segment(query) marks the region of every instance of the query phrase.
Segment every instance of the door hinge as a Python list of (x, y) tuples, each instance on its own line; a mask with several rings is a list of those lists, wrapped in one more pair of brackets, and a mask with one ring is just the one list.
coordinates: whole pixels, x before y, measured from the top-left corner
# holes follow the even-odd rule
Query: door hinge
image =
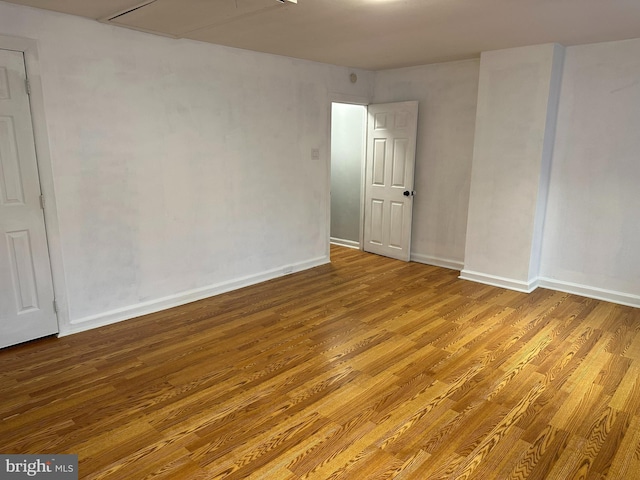
[(40, 195), (40, 197), (39, 197), (41, 209), (45, 210), (45, 199), (44, 195)]
[(58, 305), (56, 300), (54, 298), (53, 303), (53, 309), (55, 313), (58, 313)]
[(26, 91), (27, 95), (31, 95), (31, 88), (29, 79), (25, 79), (25, 83)]

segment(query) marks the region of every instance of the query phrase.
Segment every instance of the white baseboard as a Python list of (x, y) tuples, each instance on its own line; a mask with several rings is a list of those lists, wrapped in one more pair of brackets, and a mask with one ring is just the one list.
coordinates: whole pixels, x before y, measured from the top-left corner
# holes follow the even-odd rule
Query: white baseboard
[(640, 308), (640, 295), (631, 294), (622, 292), (568, 282), (541, 277), (538, 282), (539, 286), (545, 288), (605, 301), (633, 307)]
[(342, 246), (355, 249), (360, 249), (360, 243), (356, 241), (349, 240), (332, 237), (330, 237), (330, 243), (333, 244)]
[(410, 260), (419, 263), (460, 271), (464, 268), (464, 263), (448, 259), (421, 254), (415, 253), (411, 253)]
[(508, 289), (526, 293), (530, 293), (538, 287), (539, 283), (538, 279), (528, 282), (497, 276), (462, 269), (459, 278), (484, 284)]
[(60, 337), (111, 324), (171, 308), (259, 283), (292, 273), (308, 269), (331, 262), (328, 257), (324, 256), (307, 261), (280, 267), (256, 274), (187, 291), (157, 299), (152, 300), (90, 316), (73, 320), (67, 325), (60, 325)]
[(542, 277), (540, 277), (528, 283), (512, 279), (490, 275), (463, 269), (459, 278), (485, 284), (518, 291), (526, 293), (530, 293), (538, 287), (540, 287), (590, 298), (606, 301), (632, 307), (640, 308), (640, 295), (632, 294), (585, 285)]

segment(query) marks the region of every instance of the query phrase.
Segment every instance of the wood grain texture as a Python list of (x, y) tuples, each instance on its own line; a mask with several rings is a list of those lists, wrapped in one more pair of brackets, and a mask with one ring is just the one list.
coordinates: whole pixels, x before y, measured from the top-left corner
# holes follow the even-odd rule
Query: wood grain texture
[(393, 479), (495, 479), (640, 478), (640, 310), (543, 289), (528, 295), (460, 280), (456, 271), (395, 260), (333, 246), (331, 264), (166, 311), (60, 339), (50, 338), (0, 350), (0, 453), (77, 453), (82, 479)]

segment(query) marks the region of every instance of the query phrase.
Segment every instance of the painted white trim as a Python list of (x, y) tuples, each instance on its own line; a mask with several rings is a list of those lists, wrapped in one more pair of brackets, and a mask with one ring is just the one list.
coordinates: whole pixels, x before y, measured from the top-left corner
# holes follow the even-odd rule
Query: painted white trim
[(359, 218), (359, 242), (364, 250), (364, 221), (365, 199), (366, 177), (367, 139), (368, 131), (367, 127), (368, 119), (368, 106), (364, 104), (363, 117), (362, 139), (361, 137), (362, 154), (360, 164), (361, 175), (360, 176), (360, 204), (359, 209), (360, 213)]
[(539, 286), (541, 287), (581, 296), (610, 302), (633, 307), (640, 308), (640, 295), (633, 294), (595, 287), (542, 277), (539, 280)]
[(410, 260), (414, 262), (435, 266), (460, 271), (464, 268), (464, 263), (449, 259), (446, 259), (412, 252), (410, 256)]
[(333, 244), (342, 246), (355, 249), (360, 249), (360, 243), (356, 241), (349, 240), (332, 237), (330, 237), (330, 243)]
[(371, 101), (371, 95), (367, 96), (363, 96), (347, 94), (336, 92), (329, 92), (330, 103), (338, 103), (353, 104), (367, 106)]
[(199, 288), (117, 309), (73, 320), (68, 325), (61, 329), (59, 336), (64, 336), (111, 324), (175, 307), (269, 280), (329, 263), (329, 257), (324, 256), (291, 265), (283, 266), (259, 273)]
[(508, 289), (526, 293), (530, 293), (536, 289), (539, 286), (537, 278), (527, 283), (523, 281), (497, 276), (482, 273), (463, 269), (459, 277), (461, 279), (472, 281), (484, 284)]
[(54, 179), (45, 111), (42, 81), (40, 70), (38, 49), (36, 40), (28, 38), (0, 35), (0, 49), (4, 49), (23, 52), (27, 76), (30, 84), (30, 93), (29, 97), (37, 164), (41, 191), (46, 200), (44, 214), (54, 292), (57, 308), (58, 327), (60, 332), (69, 321), (69, 314), (65, 273), (54, 184)]
[(459, 277), (461, 279), (467, 280), (526, 293), (530, 293), (539, 287), (609, 302), (632, 307), (640, 308), (640, 295), (634, 294), (569, 282), (543, 277), (536, 278), (528, 283), (525, 282), (463, 269)]

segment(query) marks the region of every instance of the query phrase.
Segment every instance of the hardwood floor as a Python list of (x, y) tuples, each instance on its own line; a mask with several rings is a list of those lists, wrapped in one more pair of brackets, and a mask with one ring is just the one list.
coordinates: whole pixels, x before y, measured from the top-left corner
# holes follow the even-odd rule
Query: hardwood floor
[(332, 264), (134, 320), (59, 339), (49, 338), (0, 351), (0, 453), (77, 453), (80, 459), (80, 478), (137, 479), (149, 478), (188, 479), (461, 479), (633, 479), (640, 478), (640, 310), (542, 289), (528, 295), (456, 279), (459, 272), (413, 263), (407, 263), (332, 246)]

